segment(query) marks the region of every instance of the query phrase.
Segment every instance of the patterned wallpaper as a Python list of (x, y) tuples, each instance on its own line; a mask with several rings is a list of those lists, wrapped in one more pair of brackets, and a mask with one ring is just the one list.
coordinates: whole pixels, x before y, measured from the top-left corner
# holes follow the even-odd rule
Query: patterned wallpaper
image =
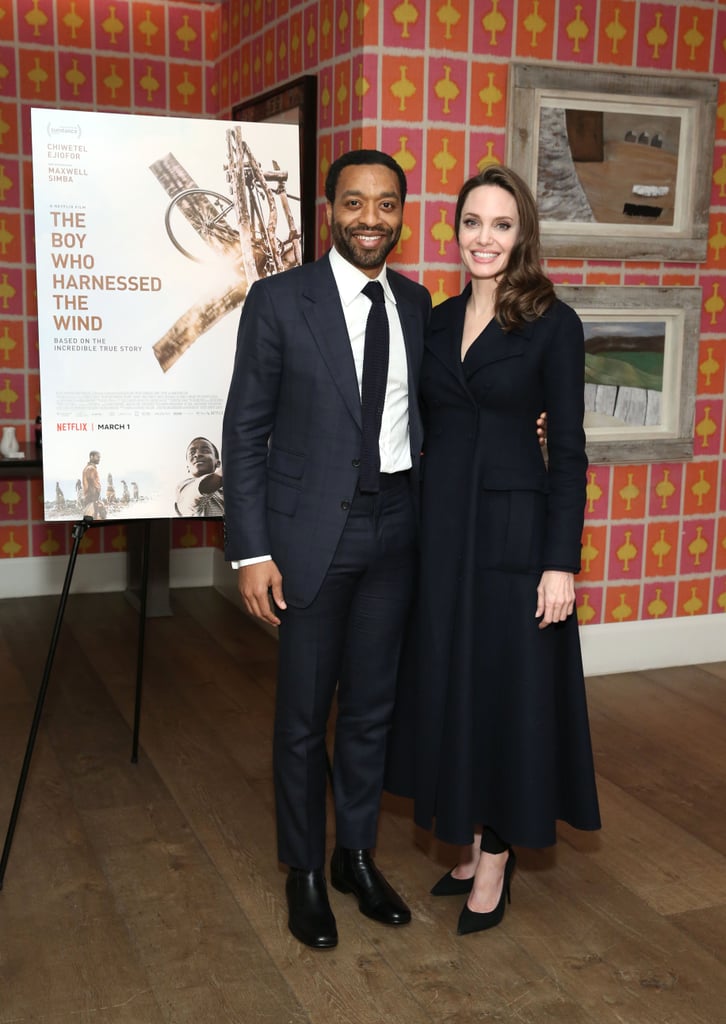
[[(37, 345), (34, 319), (32, 213), (28, 108), (33, 104), (202, 116), (228, 116), (234, 103), (307, 73), (318, 75), (318, 192), (331, 159), (352, 146), (372, 145), (393, 153), (408, 173), (409, 186), (404, 235), (393, 260), (399, 269), (426, 284), (437, 302), (462, 287), (452, 227), (454, 198), (462, 179), (487, 163), (505, 160), (509, 61), (570, 63), (574, 67), (716, 76), (720, 81), (707, 259), (702, 263), (549, 260), (548, 271), (557, 282), (575, 284), (701, 286), (703, 298), (698, 364), (694, 460), (685, 462), (590, 467), (582, 572), (578, 585), (579, 614), (582, 624), (726, 612), (726, 418), (723, 411), (726, 352), (726, 3), (653, 3), (642, 0), (384, 0), (230, 0), (222, 4), (0, 0), (0, 343), (0, 423), (17, 423), (21, 435), (30, 431), (38, 403)], [(0, 480), (0, 557), (61, 554), (69, 549), (66, 530), (41, 523), (38, 482)], [(218, 544), (216, 524), (174, 523), (174, 545)], [(90, 550), (113, 550), (125, 543), (122, 527), (87, 532)], [(315, 227), (318, 252), (329, 245), (321, 201)]]

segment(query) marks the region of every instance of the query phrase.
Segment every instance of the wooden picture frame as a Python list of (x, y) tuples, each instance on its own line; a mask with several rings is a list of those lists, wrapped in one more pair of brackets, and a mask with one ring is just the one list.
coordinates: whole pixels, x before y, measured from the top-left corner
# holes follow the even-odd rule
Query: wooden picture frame
[(515, 63), (510, 66), (506, 162), (524, 177), (535, 195), (539, 207), (543, 255), (550, 257), (703, 261), (706, 257), (718, 83), (715, 78), (646, 74)]
[(693, 453), (693, 441), (700, 316), (702, 295), (700, 287), (667, 287), (557, 286), (557, 295), (577, 311), (585, 326), (586, 368), (585, 376), (586, 404), (585, 423), (588, 456), (592, 464), (691, 460)]
[(315, 259), (315, 210), (317, 186), (316, 174), (317, 108), (317, 78), (313, 75), (304, 75), (286, 84), (236, 104), (232, 110), (232, 119), (240, 121), (298, 124), (299, 128), (299, 150), (301, 193), (300, 199), (301, 219), (302, 253), (304, 263)]

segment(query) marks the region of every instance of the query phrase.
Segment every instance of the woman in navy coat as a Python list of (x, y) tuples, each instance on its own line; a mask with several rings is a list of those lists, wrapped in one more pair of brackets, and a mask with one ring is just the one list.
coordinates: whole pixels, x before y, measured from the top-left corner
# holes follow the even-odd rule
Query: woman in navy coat
[[(486, 929), (501, 922), (516, 858), (511, 845), (539, 848), (555, 843), (557, 818), (586, 830), (600, 827), (575, 605), (574, 576), (579, 570), (587, 464), (583, 426), (584, 338), (578, 314), (555, 297), (553, 286), (540, 268), (537, 211), (528, 187), (512, 170), (494, 165), (466, 183), (459, 194), (454, 223), (463, 261), (471, 280), (462, 294), (434, 308), (421, 374), (424, 425), (421, 571), (416, 630), (416, 670), (405, 674), (392, 738), (388, 788), (415, 798), (415, 821), (444, 841), (464, 847), (458, 863), (432, 890), (435, 895), (468, 894), (459, 921), (459, 934)], [(533, 427), (541, 409), (547, 410), (547, 463)]]

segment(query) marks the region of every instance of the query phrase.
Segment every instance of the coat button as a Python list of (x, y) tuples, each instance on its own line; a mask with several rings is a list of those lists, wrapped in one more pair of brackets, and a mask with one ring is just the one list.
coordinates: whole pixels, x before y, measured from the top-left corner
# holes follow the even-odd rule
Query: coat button
[(352, 460), (352, 464), (353, 468), (359, 468), (361, 464), (361, 460), (358, 458), (356, 458)]
[(350, 509), (351, 505), (350, 501), (346, 500), (342, 500), (344, 501), (341, 501), (341, 509), (345, 511), (347, 511)]

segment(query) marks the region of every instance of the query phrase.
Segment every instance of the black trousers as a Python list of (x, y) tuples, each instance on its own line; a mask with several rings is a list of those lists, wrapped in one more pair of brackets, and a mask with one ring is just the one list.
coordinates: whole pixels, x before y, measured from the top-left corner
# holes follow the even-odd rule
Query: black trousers
[(278, 674), (273, 755), (279, 859), (289, 866), (309, 870), (321, 869), (325, 860), (326, 818), (326, 732), (337, 687), (337, 710), (333, 759), (333, 781), (337, 845), (355, 849), (368, 849), (375, 846), (383, 779), (386, 742), (394, 701), (400, 651), (411, 600), (416, 559), (414, 514), (408, 473), (384, 477), (379, 495), (356, 495), (333, 561), (314, 603), (304, 608), (289, 607), (280, 613)]

